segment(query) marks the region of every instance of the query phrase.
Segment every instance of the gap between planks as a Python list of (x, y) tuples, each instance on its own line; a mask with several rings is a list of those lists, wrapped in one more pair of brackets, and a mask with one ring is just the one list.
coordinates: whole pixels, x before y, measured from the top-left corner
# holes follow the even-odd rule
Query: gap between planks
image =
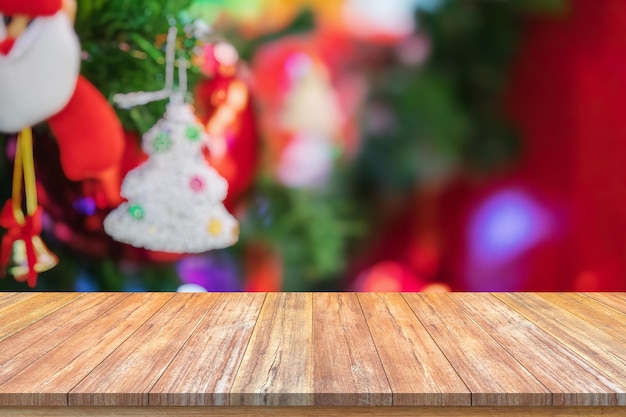
[(415, 314), (433, 338), (472, 393), (472, 406), (547, 406), (552, 405), (552, 393), (527, 369), (487, 331), (477, 324), (471, 315), (462, 310), (451, 298), (468, 297), (468, 294), (424, 293), (405, 293), (403, 296)]
[[(135, 293), (127, 296), (120, 293), (119, 297), (124, 297), (120, 303), (120, 308), (91, 322), (92, 327), (84, 327), (18, 372), (0, 385), (0, 404), (6, 404), (26, 406), (35, 405), (43, 406), (68, 405), (68, 392), (131, 335), (168, 300), (172, 298), (172, 294), (157, 294)], [(40, 377), (46, 374), (46, 378)]]
[[(256, 325), (260, 311), (267, 296), (263, 293), (249, 293), (243, 296), (223, 293), (213, 304), (194, 332), (161, 375), (157, 383), (150, 388), (148, 401), (150, 405), (185, 406), (197, 406), (228, 405), (231, 388), (236, 375), (240, 368), (242, 358), (249, 345), (251, 334)], [(194, 366), (199, 363), (212, 364), (209, 368)], [(233, 302), (235, 297), (244, 298), (237, 303)], [(205, 347), (212, 346), (211, 350)]]
[(464, 406), (471, 405), (471, 393), (453, 366), (401, 295), (397, 293), (358, 293), (358, 299), (377, 351), (391, 388), (394, 406), (408, 405), (429, 406)]
[[(530, 293), (526, 294), (514, 293), (494, 293), (493, 295), (562, 344), (569, 350), (588, 363), (591, 369), (604, 375), (610, 380), (622, 386), (626, 386), (626, 351), (624, 347), (624, 343), (607, 333), (588, 321), (542, 297), (540, 293)], [(617, 393), (617, 404), (626, 405), (626, 392), (622, 390)]]
[(466, 293), (463, 298), (447, 296), (457, 304), (480, 326), (546, 387), (552, 392), (552, 406), (609, 406), (624, 405), (623, 394), (626, 390), (625, 386), (595, 369), (592, 365), (537, 325), (503, 303), (491, 293)]

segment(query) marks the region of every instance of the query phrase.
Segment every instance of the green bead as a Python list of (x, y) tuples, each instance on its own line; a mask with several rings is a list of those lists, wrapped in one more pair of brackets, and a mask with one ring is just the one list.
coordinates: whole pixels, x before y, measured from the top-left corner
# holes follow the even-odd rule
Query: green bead
[(131, 217), (137, 220), (140, 220), (144, 218), (145, 214), (144, 210), (140, 205), (136, 204), (134, 204), (129, 207), (128, 211)]
[(192, 141), (196, 141), (201, 138), (201, 133), (200, 129), (196, 126), (192, 125), (188, 125), (186, 129), (186, 134), (185, 132), (187, 139), (188, 139)]
[(168, 133), (164, 132), (161, 132), (154, 138), (153, 143), (153, 148), (155, 151), (160, 153), (169, 151), (172, 146), (172, 140)]

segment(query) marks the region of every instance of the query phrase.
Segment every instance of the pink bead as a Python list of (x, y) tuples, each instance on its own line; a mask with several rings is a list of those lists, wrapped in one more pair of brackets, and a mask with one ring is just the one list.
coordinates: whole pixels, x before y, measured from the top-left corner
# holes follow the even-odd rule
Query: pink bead
[(198, 176), (194, 176), (190, 181), (190, 186), (193, 191), (198, 192), (202, 191), (204, 189), (205, 185), (204, 180), (200, 177)]

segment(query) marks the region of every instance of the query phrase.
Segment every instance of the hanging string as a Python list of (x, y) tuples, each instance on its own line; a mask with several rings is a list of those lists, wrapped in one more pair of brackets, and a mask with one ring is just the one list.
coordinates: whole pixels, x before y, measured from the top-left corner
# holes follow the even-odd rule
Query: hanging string
[(168, 32), (166, 48), (166, 71), (165, 84), (164, 91), (173, 91), (174, 73), (174, 66), (176, 47), (176, 43), (177, 29), (175, 26), (171, 26)]
[(185, 102), (185, 97), (187, 90), (187, 62), (184, 58), (180, 58), (178, 61), (179, 86), (177, 91), (171, 95), (171, 101), (178, 104), (181, 104)]
[(179, 62), (179, 92), (184, 95), (187, 93), (187, 62), (184, 58), (180, 58), (178, 62)]
[(151, 92), (145, 92), (143, 91), (124, 94), (116, 94), (113, 98), (114, 102), (122, 108), (127, 109), (133, 107), (168, 98), (172, 96), (174, 80), (174, 73), (176, 46), (177, 27), (173, 26), (168, 31), (166, 47), (165, 85), (162, 90)]

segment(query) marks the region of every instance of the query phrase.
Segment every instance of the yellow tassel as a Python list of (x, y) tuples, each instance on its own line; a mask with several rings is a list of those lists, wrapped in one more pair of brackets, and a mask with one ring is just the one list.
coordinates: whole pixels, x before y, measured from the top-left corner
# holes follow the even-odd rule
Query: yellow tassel
[(33, 215), (36, 211), (38, 206), (34, 162), (33, 155), (32, 132), (30, 128), (22, 130), (22, 148), (24, 176), (25, 189), (27, 212), (28, 215)]
[[(13, 175), (12, 206), (15, 219), (20, 226), (24, 226), (26, 222), (26, 217), (23, 211), (22, 181), (24, 185), (26, 212), (29, 217), (36, 215), (38, 207), (32, 139), (32, 132), (30, 128), (25, 128), (19, 134), (17, 140)], [(8, 267), (9, 271), (19, 283), (27, 281), (32, 288), (35, 284), (29, 281), (31, 274), (31, 268), (36, 273), (46, 271), (54, 267), (58, 262), (56, 255), (49, 250), (39, 236), (30, 236), (28, 244), (33, 246), (35, 256), (34, 265), (29, 265), (27, 257), (27, 243), (22, 239), (14, 240), (12, 250), (12, 255)]]
[(33, 215), (37, 209), (38, 204), (37, 197), (34, 165), (31, 128), (24, 128), (18, 135), (15, 158), (13, 177), (12, 197), (14, 214), (16, 219), (20, 224), (24, 224), (24, 214), (22, 210), (22, 177), (24, 180), (24, 184), (26, 200), (27, 215)]

